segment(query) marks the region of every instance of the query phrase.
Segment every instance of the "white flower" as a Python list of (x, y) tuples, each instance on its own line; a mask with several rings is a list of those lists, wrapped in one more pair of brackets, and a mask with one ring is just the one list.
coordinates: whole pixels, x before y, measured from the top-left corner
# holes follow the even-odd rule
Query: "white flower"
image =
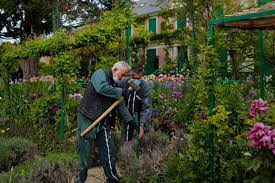
[(272, 81), (272, 75), (267, 76), (265, 78), (266, 82), (268, 82)]
[(247, 152), (246, 153), (245, 151), (244, 156), (252, 156), (251, 153)]

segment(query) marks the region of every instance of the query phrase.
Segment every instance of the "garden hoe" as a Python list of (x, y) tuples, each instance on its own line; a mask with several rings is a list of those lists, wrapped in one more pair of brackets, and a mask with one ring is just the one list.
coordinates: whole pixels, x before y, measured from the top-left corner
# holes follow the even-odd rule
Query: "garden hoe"
[[(124, 98), (123, 95), (121, 98), (116, 101), (103, 113), (87, 128), (79, 135), (82, 137), (95, 127), (96, 125), (100, 123), (102, 119), (108, 115)], [(131, 78), (128, 82), (130, 86), (129, 89), (135, 91), (137, 91), (141, 88), (138, 85), (137, 86)]]

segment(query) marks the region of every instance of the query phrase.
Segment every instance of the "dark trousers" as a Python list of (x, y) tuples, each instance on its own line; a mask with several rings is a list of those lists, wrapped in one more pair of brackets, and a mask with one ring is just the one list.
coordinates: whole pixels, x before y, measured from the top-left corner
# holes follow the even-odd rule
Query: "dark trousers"
[(134, 129), (134, 124), (128, 123), (127, 124), (125, 123), (124, 122), (121, 135), (122, 139), (122, 143), (124, 142), (131, 141), (133, 139), (134, 133), (135, 127)]
[(77, 182), (84, 183), (87, 178), (88, 166), (90, 162), (90, 157), (95, 145), (99, 150), (100, 161), (101, 161), (108, 183), (115, 183), (119, 182), (119, 177), (116, 171), (116, 159), (115, 148), (111, 130), (106, 120), (101, 125), (89, 132), (83, 137), (80, 136), (80, 133), (84, 130), (91, 124), (91, 120), (86, 117), (79, 112), (77, 117), (78, 129), (78, 140), (80, 160), (80, 168)]

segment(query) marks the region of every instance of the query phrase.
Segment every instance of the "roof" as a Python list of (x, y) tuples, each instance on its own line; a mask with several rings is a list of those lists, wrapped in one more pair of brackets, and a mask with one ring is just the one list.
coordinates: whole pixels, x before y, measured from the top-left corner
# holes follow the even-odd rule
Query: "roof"
[(226, 16), (222, 18), (218, 19), (214, 19), (209, 22), (213, 24), (218, 27), (229, 27), (241, 29), (248, 29), (246, 30), (253, 29), (270, 29), (275, 30), (275, 2), (271, 2), (264, 5), (259, 8), (251, 9), (253, 10), (239, 12), (235, 14)]
[(171, 5), (170, 4), (169, 0), (139, 0), (134, 3), (134, 7), (133, 10), (135, 15), (138, 16), (146, 15), (151, 14), (157, 13), (161, 11), (162, 9), (167, 8)]

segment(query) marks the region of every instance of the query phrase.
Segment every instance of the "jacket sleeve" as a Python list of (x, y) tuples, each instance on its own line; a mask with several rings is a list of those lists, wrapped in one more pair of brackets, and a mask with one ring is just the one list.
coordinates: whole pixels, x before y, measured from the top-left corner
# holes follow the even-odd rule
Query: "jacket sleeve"
[[(125, 100), (123, 100), (120, 104), (117, 110), (119, 116), (123, 123), (128, 123), (128, 122), (133, 120), (133, 118), (125, 104)], [(118, 87), (126, 89), (127, 87), (127, 83), (129, 79), (129, 78), (126, 77), (126, 78), (118, 82)]]
[(152, 112), (152, 108), (151, 93), (151, 88), (148, 83), (147, 84), (144, 80), (145, 83), (143, 89), (144, 87), (144, 91), (142, 99), (142, 104), (140, 114), (140, 121), (142, 124), (143, 122), (146, 128), (147, 128), (149, 124), (148, 124), (151, 117)]
[(119, 116), (123, 123), (127, 123), (134, 120), (133, 119), (133, 118), (125, 104), (125, 100), (122, 100), (117, 110)]
[(122, 95), (122, 88), (116, 87), (115, 87), (111, 85), (107, 82), (105, 73), (103, 69), (97, 69), (93, 74), (91, 78), (91, 81), (97, 93), (99, 93), (107, 97), (116, 98), (114, 99), (119, 99)]

